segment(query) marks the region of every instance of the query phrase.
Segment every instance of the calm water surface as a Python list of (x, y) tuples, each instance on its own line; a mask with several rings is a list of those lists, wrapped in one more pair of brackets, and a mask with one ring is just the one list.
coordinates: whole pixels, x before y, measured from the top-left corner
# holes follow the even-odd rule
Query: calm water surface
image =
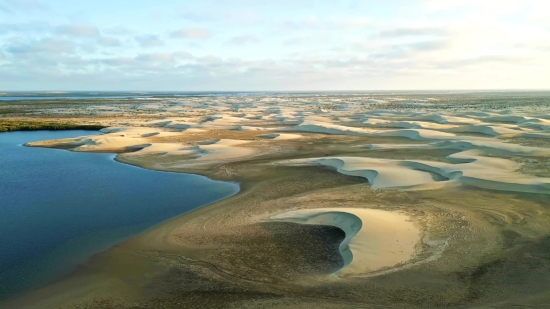
[(45, 284), (68, 274), (92, 255), (104, 250), (161, 222), (201, 206), (232, 195), (238, 191), (238, 184), (215, 181), (196, 175), (153, 171), (115, 162), (112, 154), (79, 153), (62, 150), (27, 147), (20, 145), (32, 141), (96, 134), (89, 131), (36, 131), (0, 133), (0, 300), (8, 298), (29, 289)]

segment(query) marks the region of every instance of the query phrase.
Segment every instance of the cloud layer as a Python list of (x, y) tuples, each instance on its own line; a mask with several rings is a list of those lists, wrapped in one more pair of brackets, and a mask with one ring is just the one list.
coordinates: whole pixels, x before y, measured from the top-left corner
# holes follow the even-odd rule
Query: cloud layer
[(5, 90), (118, 90), (358, 90), (383, 89), (550, 89), (550, 7), (545, 2), (531, 0), (519, 1), (434, 1), (430, 0), (383, 3), (376, 1), (296, 1), (284, 0), (273, 3), (244, 0), (209, 0), (184, 5), (154, 5), (145, 1), (97, 1), (86, 6), (68, 3), (64, 5), (34, 0), (0, 0), (0, 89)]

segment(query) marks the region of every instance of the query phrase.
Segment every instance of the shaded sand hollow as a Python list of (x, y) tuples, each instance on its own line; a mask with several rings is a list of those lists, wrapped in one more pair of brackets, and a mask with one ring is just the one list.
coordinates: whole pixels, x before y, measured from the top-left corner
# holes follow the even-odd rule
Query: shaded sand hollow
[(346, 237), (338, 247), (343, 260), (343, 268), (335, 272), (339, 276), (355, 276), (366, 275), (384, 268), (389, 268), (401, 263), (405, 263), (413, 257), (415, 245), (420, 241), (419, 232), (406, 215), (377, 209), (343, 208), (336, 208), (312, 209), (292, 211), (273, 216), (269, 219), (276, 221), (291, 222), (312, 225), (326, 225), (338, 227), (345, 233)]
[[(500, 108), (496, 105), (472, 109), (468, 103), (451, 109), (444, 99), (418, 98), (415, 104), (398, 105), (396, 98), (376, 98), (377, 109), (365, 107), (371, 99), (333, 97), (330, 104), (308, 98), (287, 99), (274, 96), (250, 102), (243, 98), (195, 98), (111, 106), (107, 103), (90, 106), (96, 116), (71, 118), (73, 122), (106, 124), (102, 135), (30, 143), (26, 146), (62, 148), (73, 151), (115, 152), (117, 161), (150, 169), (201, 174), (211, 178), (242, 183), (240, 194), (173, 219), (90, 259), (69, 277), (2, 304), (6, 308), (387, 308), (488, 308), (518, 306), (544, 307), (550, 303), (550, 169), (550, 130), (549, 107), (543, 105), (531, 110), (520, 104)], [(79, 107), (68, 105), (55, 111), (75, 114)], [(147, 104), (148, 116), (135, 116), (140, 104)], [(110, 118), (109, 109), (116, 110), (123, 118)], [(171, 116), (158, 116), (170, 110)]]

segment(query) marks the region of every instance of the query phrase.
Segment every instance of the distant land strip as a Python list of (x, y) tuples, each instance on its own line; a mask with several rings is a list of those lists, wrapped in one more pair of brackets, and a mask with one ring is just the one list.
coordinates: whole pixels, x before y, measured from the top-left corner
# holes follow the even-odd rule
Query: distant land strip
[(82, 124), (67, 122), (39, 121), (19, 120), (0, 119), (0, 132), (23, 131), (50, 130), (99, 130), (106, 127), (104, 125)]

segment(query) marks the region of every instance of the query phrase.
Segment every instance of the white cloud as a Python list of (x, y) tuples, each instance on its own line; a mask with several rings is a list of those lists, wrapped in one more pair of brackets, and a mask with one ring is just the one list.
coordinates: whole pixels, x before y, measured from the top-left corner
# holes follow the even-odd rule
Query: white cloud
[[(139, 14), (133, 14), (138, 8), (130, 9), (135, 19), (123, 16), (104, 23), (109, 17), (91, 14), (78, 23), (66, 23), (75, 16), (51, 11), (42, 12), (36, 1), (14, 1), (2, 3), (9, 10), (24, 10), (26, 5), (29, 18), (4, 18), (0, 26), (0, 73), (25, 80), (25, 76), (48, 82), (62, 76), (94, 81), (98, 77), (151, 81), (155, 85), (166, 87), (171, 83), (165, 79), (172, 78), (177, 82), (212, 89), (231, 85), (240, 89), (267, 88), (289, 89), (402, 88), (472, 88), (539, 87), (550, 79), (550, 16), (547, 2), (531, 0), (520, 1), (424, 0), (407, 2), (400, 5), (380, 3), (372, 10), (365, 9), (372, 2), (356, 1), (355, 5), (334, 4), (322, 10), (320, 1), (285, 1), (271, 3), (248, 0), (236, 1), (231, 8), (221, 8), (222, 1), (186, 5), (185, 9), (150, 8)], [(140, 18), (157, 9), (164, 18), (153, 25), (143, 25)]]
[(47, 10), (49, 7), (45, 4), (40, 1), (36, 0), (6, 0), (7, 7), (18, 10)]
[(259, 42), (260, 40), (257, 36), (253, 35), (242, 35), (238, 36), (235, 36), (230, 38), (227, 42), (228, 44), (235, 45), (244, 45), (246, 44)]
[(184, 28), (186, 29), (182, 29), (172, 32), (171, 35), (172, 38), (179, 38), (198, 39), (206, 39), (210, 37), (210, 33), (206, 29), (202, 28)]
[(122, 45), (122, 43), (118, 38), (112, 37), (100, 37), (98, 40), (98, 44), (102, 46), (109, 47), (117, 47)]
[(141, 47), (153, 47), (160, 46), (164, 45), (164, 41), (161, 39), (159, 35), (143, 35), (139, 36), (136, 36), (135, 39)]
[(55, 53), (59, 54), (66, 53), (71, 53), (75, 51), (76, 45), (72, 42), (68, 40), (53, 37), (49, 37), (43, 39), (26, 41), (21, 39), (13, 38), (9, 40), (5, 50), (9, 53), (13, 55), (22, 55), (40, 53)]
[(66, 25), (61, 25), (56, 28), (57, 33), (63, 35), (74, 37), (98, 37), (100, 34), (98, 28), (93, 25), (85, 24), (64, 24)]
[(398, 28), (381, 31), (379, 34), (379, 36), (387, 38), (408, 37), (431, 36), (443, 36), (447, 34), (447, 30), (442, 28), (432, 27), (431, 28), (425, 27), (407, 27), (405, 28)]

